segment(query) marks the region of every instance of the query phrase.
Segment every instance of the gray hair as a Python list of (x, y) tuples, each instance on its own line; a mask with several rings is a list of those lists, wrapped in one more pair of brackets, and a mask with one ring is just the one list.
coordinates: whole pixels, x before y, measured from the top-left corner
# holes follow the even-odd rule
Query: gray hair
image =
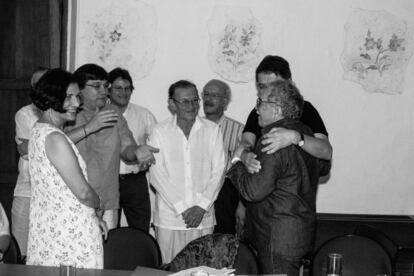
[(277, 105), (281, 108), (282, 112), (282, 116), (285, 118), (297, 119), (301, 117), (304, 101), (304, 100), (298, 89), (295, 85), (291, 80), (277, 80), (271, 84), (271, 91), (269, 95), (269, 100), (275, 101)]
[(224, 90), (225, 96), (229, 103), (231, 100), (232, 95), (231, 93), (231, 89), (229, 85), (223, 81), (217, 79), (213, 79), (209, 81), (208, 81), (204, 88), (208, 85), (211, 84), (218, 84), (220, 88)]

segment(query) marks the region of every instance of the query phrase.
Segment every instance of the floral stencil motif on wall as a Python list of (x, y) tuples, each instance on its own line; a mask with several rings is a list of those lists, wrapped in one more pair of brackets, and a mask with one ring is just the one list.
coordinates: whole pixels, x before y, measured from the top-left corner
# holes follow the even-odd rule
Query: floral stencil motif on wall
[(97, 54), (100, 61), (103, 63), (112, 55), (112, 50), (117, 47), (117, 44), (121, 43), (122, 31), (122, 22), (115, 24), (113, 28), (108, 30), (104, 28), (99, 24), (95, 22), (87, 21), (92, 27), (94, 35), (91, 41), (91, 45), (97, 45), (99, 50)]
[(219, 44), (222, 48), (222, 54), (227, 56), (225, 60), (232, 64), (235, 72), (239, 66), (245, 64), (244, 57), (250, 54), (254, 53), (254, 49), (252, 49), (250, 44), (253, 38), (256, 34), (256, 29), (255, 25), (250, 25), (245, 27), (237, 26), (232, 24), (228, 24), (225, 28), (224, 35), (222, 39)]
[(247, 82), (254, 77), (254, 70), (263, 55), (261, 43), (261, 23), (253, 17), (250, 9), (242, 7), (235, 7), (219, 6), (214, 9), (208, 23), (210, 37), (209, 54), (210, 67), (224, 79), (235, 82)]
[(79, 39), (76, 62), (78, 66), (85, 63), (98, 63), (108, 70), (111, 70), (116, 67), (122, 67), (129, 70), (134, 79), (140, 79), (148, 75), (152, 68), (154, 62), (157, 43), (156, 31), (157, 23), (157, 19), (155, 11), (153, 7), (138, 0), (123, 0), (121, 5), (118, 1), (87, 0), (89, 1), (81, 1), (80, 16), (78, 26), (79, 33), (78, 35)]
[(387, 52), (405, 51), (405, 47), (402, 46), (404, 39), (402, 38), (398, 38), (396, 34), (392, 34), (392, 36), (389, 40), (388, 44), (384, 45), (382, 37), (375, 39), (372, 35), (370, 30), (368, 30), (365, 40), (364, 46), (360, 48), (361, 52), (360, 56), (366, 61), (364, 62), (356, 62), (354, 65), (355, 70), (358, 71), (360, 77), (363, 78), (367, 75), (367, 70), (377, 70), (382, 78), (383, 72), (384, 71), (389, 69), (393, 62), (392, 58)]
[(379, 92), (389, 94), (397, 94), (402, 93), (404, 85), (404, 78), (406, 69), (413, 52), (413, 29), (409, 28), (405, 21), (398, 19), (389, 13), (384, 11), (368, 11), (360, 9), (356, 9), (351, 14), (345, 26), (346, 37), (344, 50), (341, 59), (344, 70), (344, 78), (361, 84), (364, 89), (369, 92)]

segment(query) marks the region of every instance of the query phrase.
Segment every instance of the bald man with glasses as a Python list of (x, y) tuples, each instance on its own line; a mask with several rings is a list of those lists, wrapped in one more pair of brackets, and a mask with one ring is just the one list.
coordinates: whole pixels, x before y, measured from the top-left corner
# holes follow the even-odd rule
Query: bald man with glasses
[[(206, 83), (202, 91), (203, 107), (204, 113), (207, 119), (218, 124), (222, 133), (226, 159), (226, 171), (231, 167), (231, 159), (237, 147), (240, 143), (244, 126), (243, 124), (233, 119), (226, 116), (225, 112), (231, 100), (231, 90), (229, 84), (217, 79), (212, 79)], [(221, 189), (215, 202), (215, 213), (217, 222), (214, 233), (241, 234), (242, 226), (244, 222), (245, 210), (243, 203), (239, 199), (239, 194), (228, 178), (223, 178), (223, 184)]]

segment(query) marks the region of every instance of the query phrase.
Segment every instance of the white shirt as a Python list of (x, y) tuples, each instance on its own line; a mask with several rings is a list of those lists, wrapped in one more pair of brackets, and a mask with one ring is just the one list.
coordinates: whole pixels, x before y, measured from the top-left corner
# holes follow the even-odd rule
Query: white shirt
[[(22, 143), (18, 138), (29, 139), (31, 130), (36, 122), (40, 116), (40, 112), (37, 107), (32, 104), (25, 106), (18, 110), (15, 116), (16, 129), (16, 133), (15, 140), (18, 145)], [(28, 166), (28, 162), (27, 155), (19, 158), (19, 162), (18, 166), (19, 174), (17, 180), (16, 186), (14, 192), (14, 196), (30, 197), (30, 178)]]
[(9, 223), (5, 212), (0, 202), (0, 236), (6, 235), (10, 236), (10, 234)]
[[(129, 103), (126, 109), (123, 114), (133, 135), (134, 139), (138, 145), (146, 144), (146, 141), (152, 131), (153, 128), (157, 122), (153, 114), (147, 109), (138, 105), (131, 103)], [(139, 172), (138, 164), (134, 163), (129, 165), (122, 160), (121, 159), (120, 170), (120, 174), (136, 173)]]
[(164, 228), (178, 230), (188, 230), (182, 217), (181, 213), (191, 207), (197, 205), (207, 211), (198, 229), (208, 228), (215, 225), (214, 209), (213, 204), (221, 188), (223, 172), (225, 167), (225, 159), (223, 145), (223, 138), (218, 125), (208, 120), (197, 116), (189, 135), (188, 140), (181, 129), (177, 124), (177, 117), (173, 117), (155, 126), (149, 140), (149, 144), (160, 149), (159, 153), (155, 154), (156, 163), (150, 167), (150, 182), (157, 191), (154, 212), (154, 225)]

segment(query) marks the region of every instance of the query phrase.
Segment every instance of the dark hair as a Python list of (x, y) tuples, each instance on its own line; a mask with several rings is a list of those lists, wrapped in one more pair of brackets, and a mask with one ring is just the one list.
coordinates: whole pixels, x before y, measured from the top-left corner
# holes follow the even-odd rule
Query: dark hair
[(40, 109), (40, 110), (44, 111), (50, 108), (61, 113), (67, 112), (63, 109), (63, 105), (66, 97), (66, 93), (69, 86), (74, 83), (78, 84), (76, 77), (71, 73), (59, 68), (51, 70), (47, 72), (41, 77), (32, 90), (30, 94), (31, 99), (34, 105)]
[(301, 117), (304, 101), (304, 100), (298, 89), (295, 85), (291, 80), (278, 80), (274, 82), (270, 83), (271, 91), (269, 95), (269, 99), (274, 100), (281, 109), (283, 117), (286, 118), (297, 119)]
[(197, 95), (198, 93), (198, 92), (197, 88), (195, 84), (189, 81), (185, 80), (180, 80), (174, 83), (170, 86), (168, 91), (169, 95), (169, 99), (173, 99), (174, 94), (176, 89), (181, 88), (189, 88), (193, 87), (196, 91)]
[(129, 81), (131, 85), (131, 88), (134, 89), (133, 82), (131, 77), (128, 71), (122, 68), (118, 67), (109, 72), (108, 76), (108, 80), (111, 84), (118, 78), (120, 78)]
[(285, 59), (279, 56), (277, 56), (267, 55), (260, 63), (257, 68), (256, 71), (256, 81), (258, 81), (258, 74), (261, 73), (267, 73), (265, 72), (273, 73), (276, 75), (288, 80), (291, 79), (291, 73), (290, 69), (289, 64)]
[(44, 73), (50, 70), (49, 68), (43, 66), (39, 66), (37, 67), (36, 67), (32, 74), (31, 81), (30, 80), (32, 90), (34, 86), (39, 79), (40, 79), (38, 74), (40, 73)]
[(74, 74), (78, 80), (79, 85), (80, 89), (84, 88), (87, 81), (90, 80), (108, 80), (108, 74), (104, 68), (98, 65), (94, 64), (85, 64), (78, 68), (74, 73)]

